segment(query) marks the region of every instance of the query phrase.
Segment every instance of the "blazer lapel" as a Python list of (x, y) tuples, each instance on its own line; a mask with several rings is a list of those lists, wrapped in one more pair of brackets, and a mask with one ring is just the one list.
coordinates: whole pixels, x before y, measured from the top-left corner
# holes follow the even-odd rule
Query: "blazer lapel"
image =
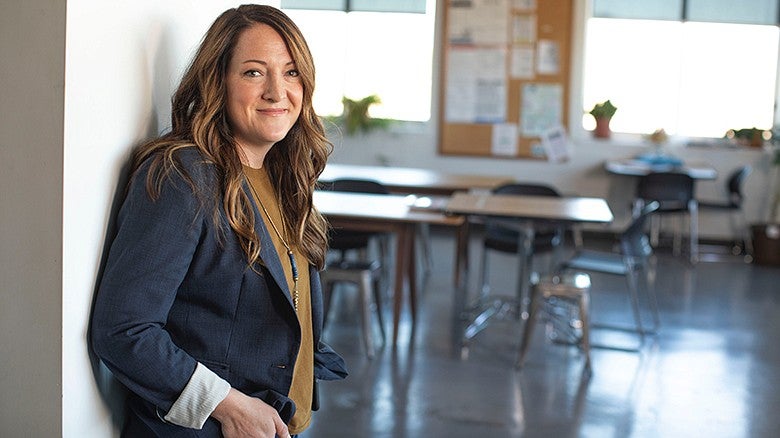
[(285, 269), (272, 242), (271, 237), (265, 224), (251, 191), (247, 185), (248, 181), (244, 180), (243, 188), (250, 200), (256, 220), (255, 221), (255, 230), (259, 237), (261, 244), (260, 257), (263, 263), (267, 268), (283, 293), (291, 307), (294, 307), (292, 300), (285, 273)]

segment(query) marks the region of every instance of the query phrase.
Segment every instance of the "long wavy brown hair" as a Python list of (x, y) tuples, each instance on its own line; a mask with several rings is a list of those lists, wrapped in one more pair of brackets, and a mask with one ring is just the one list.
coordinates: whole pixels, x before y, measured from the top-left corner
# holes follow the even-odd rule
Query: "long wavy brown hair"
[[(276, 8), (262, 5), (244, 5), (223, 12), (214, 22), (204, 37), (172, 100), (172, 126), (170, 132), (141, 146), (135, 153), (134, 162), (136, 168), (147, 160), (152, 160), (146, 188), (152, 198), (158, 198), (164, 179), (172, 172), (179, 172), (197, 190), (176, 159), (176, 151), (194, 146), (208, 162), (216, 166), (220, 181), (219, 194), (230, 227), (238, 238), (251, 267), (259, 260), (260, 240), (254, 228), (256, 220), (248, 194), (243, 190), (244, 176), (238, 150), (226, 113), (226, 71), (240, 34), (246, 29), (259, 23), (268, 25), (278, 32), (285, 42), (300, 75), (303, 85), (302, 109), (299, 117), (284, 139), (273, 146), (266, 156), (264, 164), (275, 186), (277, 198), (282, 201), (285, 230), (291, 245), (297, 246), (304, 256), (319, 269), (323, 268), (327, 246), (327, 223), (313, 205), (313, 191), (333, 147), (324, 134), (323, 124), (313, 110), (312, 99), (315, 82), (315, 71), (312, 56), (302, 33), (289, 17)], [(220, 222), (219, 205), (213, 205), (213, 220)]]

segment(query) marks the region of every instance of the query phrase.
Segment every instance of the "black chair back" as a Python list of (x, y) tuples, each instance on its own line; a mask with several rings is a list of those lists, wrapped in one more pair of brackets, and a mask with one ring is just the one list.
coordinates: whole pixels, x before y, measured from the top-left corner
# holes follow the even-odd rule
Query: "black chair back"
[(324, 190), (347, 192), (380, 194), (389, 194), (388, 189), (382, 184), (376, 181), (364, 179), (338, 179), (333, 181), (321, 184)]
[[(329, 237), (329, 248), (336, 250), (343, 251), (368, 248), (370, 238), (383, 234), (381, 233), (358, 231), (349, 231), (337, 229), (331, 229)], [(338, 179), (333, 181), (321, 184), (322, 190), (358, 193), (362, 193), (381, 194), (386, 195), (390, 193), (388, 189), (382, 184), (376, 181), (363, 179)]]
[(555, 189), (549, 186), (541, 184), (515, 183), (509, 183), (496, 187), (493, 191), (494, 194), (508, 194), (534, 196), (546, 196), (561, 197), (560, 193)]
[(751, 166), (747, 165), (743, 165), (734, 170), (727, 181), (727, 188), (729, 196), (729, 203), (732, 208), (740, 208), (744, 197), (742, 191), (743, 184), (746, 178), (752, 170)]
[(689, 174), (670, 172), (655, 172), (641, 177), (638, 183), (636, 193), (637, 198), (647, 201), (659, 201), (660, 205), (659, 211), (687, 210), (689, 201), (694, 199), (694, 180)]
[[(485, 219), (485, 234), (484, 243), (486, 247), (500, 251), (510, 253), (517, 253), (518, 232), (503, 226), (497, 220)], [(509, 183), (497, 187), (492, 190), (493, 194), (510, 195), (539, 196), (561, 197), (560, 193), (555, 189), (547, 185), (531, 183)], [(560, 243), (562, 237), (558, 227), (538, 227), (536, 230), (534, 244), (537, 249), (549, 249)]]

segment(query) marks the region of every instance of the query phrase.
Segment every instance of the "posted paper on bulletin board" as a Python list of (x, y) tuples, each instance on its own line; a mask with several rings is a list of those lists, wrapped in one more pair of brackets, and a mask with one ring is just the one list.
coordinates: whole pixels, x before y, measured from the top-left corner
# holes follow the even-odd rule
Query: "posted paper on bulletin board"
[(473, 45), (506, 45), (508, 37), (508, 23), (506, 19), (509, 9), (509, 0), (468, 0), (466, 1), (455, 1), (449, 2), (449, 15), (448, 38), (450, 44), (456, 45), (460, 44)]
[(452, 123), (496, 123), (505, 122), (507, 115), (507, 79), (505, 74), (507, 61), (506, 49), (452, 48), (449, 53), (447, 70), (446, 91), (445, 121)]
[(546, 84), (532, 83), (523, 85), (521, 92), (520, 127), (522, 137), (539, 137), (547, 130), (562, 123), (563, 109), (563, 88), (561, 84)]

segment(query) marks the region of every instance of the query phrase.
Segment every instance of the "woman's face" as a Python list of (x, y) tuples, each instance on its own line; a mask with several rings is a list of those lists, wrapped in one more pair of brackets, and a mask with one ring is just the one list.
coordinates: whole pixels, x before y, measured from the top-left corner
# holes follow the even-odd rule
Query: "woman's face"
[(266, 149), (284, 138), (300, 115), (303, 93), (303, 86), (294, 62), (281, 36), (269, 26), (264, 24), (257, 24), (241, 32), (227, 70), (227, 107), (228, 121), (239, 146), (251, 150)]

